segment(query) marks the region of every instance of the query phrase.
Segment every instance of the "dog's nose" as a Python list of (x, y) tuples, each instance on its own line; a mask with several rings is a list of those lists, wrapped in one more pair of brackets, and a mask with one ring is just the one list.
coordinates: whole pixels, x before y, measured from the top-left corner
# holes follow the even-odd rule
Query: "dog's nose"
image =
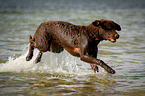
[(119, 34), (115, 34), (115, 38), (118, 39), (119, 38)]

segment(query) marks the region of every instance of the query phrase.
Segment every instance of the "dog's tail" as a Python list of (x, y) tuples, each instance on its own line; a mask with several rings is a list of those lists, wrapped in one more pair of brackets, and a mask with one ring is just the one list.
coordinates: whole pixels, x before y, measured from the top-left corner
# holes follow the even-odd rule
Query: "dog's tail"
[(33, 37), (30, 35), (29, 36), (29, 41), (30, 43), (35, 41), (35, 38), (31, 38)]

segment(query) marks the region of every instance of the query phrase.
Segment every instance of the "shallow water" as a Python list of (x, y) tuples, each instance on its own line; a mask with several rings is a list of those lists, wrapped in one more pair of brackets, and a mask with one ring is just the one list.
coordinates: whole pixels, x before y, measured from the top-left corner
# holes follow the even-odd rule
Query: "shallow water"
[[(35, 0), (35, 2), (32, 0), (0, 0), (0, 95), (11, 95), (18, 96), (16, 95), (27, 96), (32, 95), (36, 96), (43, 95), (50, 95), (54, 96), (67, 95), (81, 95), (88, 96), (86, 95), (95, 96), (143, 96), (145, 93), (145, 27), (145, 4), (144, 0), (103, 0), (99, 1), (95, 0), (72, 0), (74, 1), (64, 0), (56, 1), (50, 0)], [(112, 43), (108, 41), (103, 41), (99, 46), (99, 51), (98, 58), (102, 59), (114, 69), (117, 71), (115, 75), (108, 74), (104, 69), (100, 68), (100, 72), (94, 74), (90, 67), (90, 65), (79, 60), (79, 58), (71, 56), (70, 54), (65, 51), (59, 54), (55, 54), (48, 52), (43, 55), (42, 60), (39, 64), (35, 64), (34, 61), (39, 50), (35, 50), (35, 57), (30, 61), (26, 63), (25, 58), (28, 52), (28, 45), (29, 47), (28, 36), (33, 35), (35, 31), (39, 24), (45, 21), (54, 20), (61, 20), (70, 22), (74, 24), (80, 24), (87, 25), (93, 21), (97, 19), (108, 19), (113, 20), (121, 25), (123, 31), (118, 32), (121, 37), (116, 43)]]

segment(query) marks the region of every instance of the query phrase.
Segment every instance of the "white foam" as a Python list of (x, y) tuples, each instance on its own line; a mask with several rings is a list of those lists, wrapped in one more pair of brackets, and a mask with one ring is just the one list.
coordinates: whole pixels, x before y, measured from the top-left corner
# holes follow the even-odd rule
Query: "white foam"
[[(15, 59), (13, 58), (15, 57), (9, 57), (9, 59), (6, 63), (0, 64), (0, 72), (14, 72), (18, 73), (23, 72), (25, 73), (26, 72), (43, 73), (54, 74), (77, 75), (83, 75), (94, 74), (92, 69), (91, 69), (90, 65), (86, 63), (81, 61), (78, 57), (75, 57), (71, 55), (66, 51), (63, 52), (59, 54), (58, 53), (46, 52), (43, 55), (40, 63), (36, 64), (37, 63), (34, 63), (36, 57), (39, 51), (36, 48), (34, 51), (34, 55), (31, 61), (26, 61), (26, 57), (28, 53), (28, 49), (27, 52), (23, 52), (26, 54), (23, 54)], [(104, 70), (100, 70), (102, 71), (98, 73), (104, 73)]]
[[(27, 59), (25, 59), (27, 55), (28, 51), (23, 54), (15, 59), (13, 58), (15, 57), (9, 57), (8, 61), (6, 63), (0, 64), (0, 72), (18, 72), (16, 73), (23, 72), (29, 72), (52, 73), (56, 73), (73, 74), (89, 74), (87, 73), (91, 74), (93, 71), (87, 69), (90, 68), (89, 64), (87, 64), (83, 62), (80, 61), (79, 58), (72, 56), (67, 52), (65, 51), (59, 54), (55, 53), (56, 54), (49, 52), (47, 52), (43, 54), (41, 62), (37, 64), (34, 63), (34, 61), (39, 51), (36, 48), (34, 51), (34, 55), (32, 59), (33, 60), (27, 61), (25, 60)], [(83, 63), (85, 64), (82, 64)]]

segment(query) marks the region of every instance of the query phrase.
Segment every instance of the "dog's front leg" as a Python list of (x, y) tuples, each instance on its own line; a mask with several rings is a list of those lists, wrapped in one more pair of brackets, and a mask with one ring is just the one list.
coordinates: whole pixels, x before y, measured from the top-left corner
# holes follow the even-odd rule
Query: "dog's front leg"
[(114, 70), (104, 62), (102, 60), (94, 58), (95, 57), (90, 57), (86, 55), (82, 55), (81, 58), (81, 60), (87, 62), (88, 63), (92, 63), (100, 66), (105, 69), (108, 73), (115, 74), (115, 70)]
[(88, 47), (82, 48), (81, 46), (80, 48), (80, 59), (85, 62), (98, 65), (105, 69), (108, 73), (115, 74), (115, 70), (114, 70), (104, 62), (102, 60), (98, 59), (95, 58), (89, 55), (87, 55), (88, 53), (87, 52), (88, 48), (87, 50)]
[(98, 65), (105, 69), (108, 73), (115, 74), (115, 71), (109, 66), (101, 60), (99, 59), (94, 58), (94, 57), (89, 55), (88, 53), (89, 47), (89, 43), (90, 43), (88, 38), (84, 35), (83, 34), (81, 35), (79, 40), (80, 40), (79, 44), (80, 52), (80, 58), (81, 60), (86, 62), (89, 63)]

